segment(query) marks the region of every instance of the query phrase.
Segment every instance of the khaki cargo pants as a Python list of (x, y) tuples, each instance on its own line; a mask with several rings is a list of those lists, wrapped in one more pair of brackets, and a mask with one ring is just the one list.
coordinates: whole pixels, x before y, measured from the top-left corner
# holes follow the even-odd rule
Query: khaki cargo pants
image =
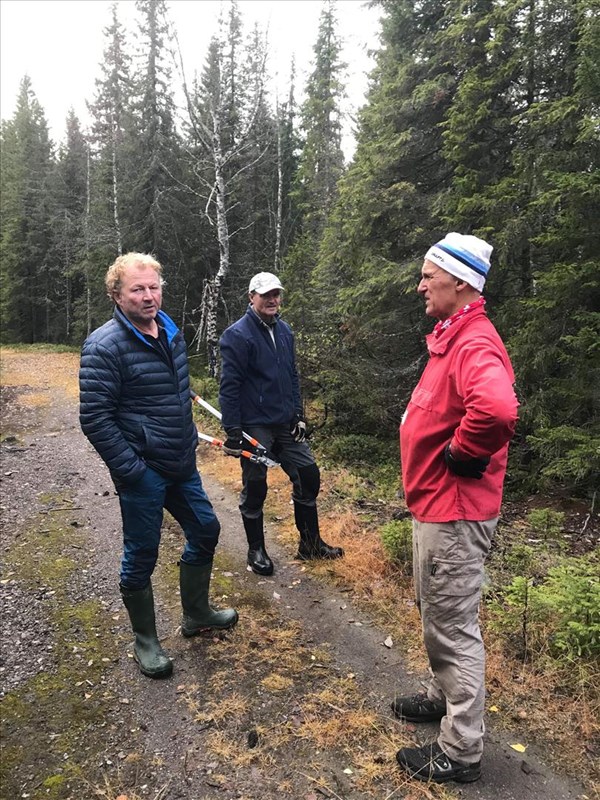
[(479, 606), (485, 559), (488, 554), (498, 518), (480, 522), (462, 520), (444, 523), (424, 523), (413, 519), (413, 567), (416, 598), (421, 615), (425, 647), (428, 654), (432, 678), (428, 687), (428, 698), (433, 701), (447, 701), (447, 714), (442, 720), (438, 744), (449, 757), (466, 764), (479, 762), (483, 750), (485, 682), (485, 653), (479, 625)]

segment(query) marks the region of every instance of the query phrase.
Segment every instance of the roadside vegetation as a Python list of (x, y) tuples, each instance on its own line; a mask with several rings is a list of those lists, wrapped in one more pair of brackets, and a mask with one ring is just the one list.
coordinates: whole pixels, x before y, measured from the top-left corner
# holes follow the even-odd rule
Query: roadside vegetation
[[(489, 562), (482, 614), (488, 652), (487, 709), (496, 724), (512, 729), (520, 742), (533, 741), (555, 757), (558, 765), (594, 785), (597, 780), (597, 744), (600, 731), (600, 570), (598, 513), (579, 500), (562, 498), (559, 509), (541, 496), (514, 501), (508, 496)], [(348, 443), (333, 443), (320, 431), (312, 444), (320, 453), (323, 476), (322, 529), (325, 538), (345, 546), (346, 557), (338, 562), (305, 565), (311, 574), (351, 591), (353, 601), (369, 611), (382, 626), (392, 631), (393, 646), (412, 669), (424, 672), (426, 664), (411, 587), (411, 524), (400, 495), (397, 465), (377, 451), (378, 465), (344, 466), (331, 454), (348, 452)], [(59, 499), (65, 510), (33, 521), (30, 532), (5, 557), (8, 578), (46, 591), (57, 640), (77, 652), (78, 674), (69, 674), (66, 662), (54, 676), (41, 675), (5, 699), (3, 706), (5, 743), (16, 725), (26, 726), (32, 698), (38, 711), (29, 744), (49, 757), (56, 752), (76, 753), (78, 733), (89, 728), (94, 715), (103, 715), (114, 696), (88, 689), (104, 682), (102, 674), (115, 648), (115, 640), (106, 641), (102, 609), (84, 602), (62, 611), (60, 599), (72, 575), (79, 533), (68, 526), (71, 551), (67, 553), (62, 542), (71, 516), (65, 497)], [(400, 739), (362, 708), (352, 678), (331, 675), (300, 702), (303, 724), (283, 726), (269, 736), (270, 747), (296, 739), (319, 751), (335, 742), (361, 776), (365, 793), (375, 790)], [(213, 675), (214, 686), (227, 683), (226, 670), (244, 671), (244, 656), (268, 635), (278, 656), (276, 665), (263, 655), (262, 687), (267, 693), (297, 697), (300, 663), (315, 663), (322, 677), (327, 671), (328, 655), (296, 647), (297, 632), (261, 606), (260, 615), (247, 614), (251, 622), (230, 650), (227, 665)], [(78, 356), (58, 348), (37, 346), (2, 349), (2, 385), (34, 389), (22, 397), (25, 404), (44, 405), (59, 386), (75, 398)], [(232, 756), (232, 729), (220, 730), (220, 720), (231, 710), (238, 732), (248, 700), (233, 695), (218, 709), (198, 711), (198, 722), (212, 728), (207, 743), (217, 757), (241, 767), (249, 752)], [(271, 470), (266, 512), (292, 554), (296, 539), (287, 477), (279, 470)], [(200, 444), (201, 470), (236, 491), (241, 487), (238, 462)], [(40, 796), (61, 798), (61, 787), (70, 784), (63, 770), (45, 775)], [(3, 769), (10, 771), (26, 755), (8, 744), (3, 753)], [(214, 381), (196, 378), (193, 385), (207, 400), (217, 403)], [(198, 706), (197, 687), (186, 687), (181, 700), (192, 710)], [(213, 420), (197, 412), (198, 429), (221, 435)], [(258, 749), (251, 762), (267, 770), (270, 751)], [(82, 771), (70, 754), (68, 777), (81, 779)], [(111, 788), (94, 783), (96, 795), (112, 800)], [(175, 577), (163, 575), (163, 592), (174, 591)], [(66, 695), (72, 697), (56, 718), (54, 704)], [(258, 597), (236, 597), (236, 603), (256, 607)], [(225, 594), (231, 589), (226, 578), (217, 577), (217, 584)], [(358, 761), (353, 742), (366, 736)], [(43, 376), (37, 368), (40, 355), (48, 361)], [(359, 463), (361, 450), (354, 441), (350, 451)], [(51, 508), (57, 504), (57, 497), (40, 498)], [(256, 736), (261, 737), (261, 722), (255, 722)], [(51, 734), (42, 720), (52, 718)], [(370, 756), (381, 753), (381, 767)]]
[[(512, 497), (507, 497), (488, 563), (482, 610), (482, 623), (488, 654), (486, 708), (496, 725), (514, 729), (519, 741), (532, 741), (554, 757), (557, 765), (575, 775), (586, 774), (592, 785), (599, 780), (600, 704), (600, 523), (594, 494), (591, 502), (576, 498), (544, 496)], [(412, 540), (410, 516), (401, 498), (398, 442), (372, 444), (368, 437), (329, 438), (326, 431), (316, 431), (312, 439), (322, 471), (321, 526), (324, 538), (345, 547), (345, 559), (308, 567), (312, 573), (351, 590), (354, 601), (368, 609), (379, 622), (393, 631), (394, 646), (411, 667), (424, 673), (427, 665), (420, 634), (420, 623), (412, 592)], [(289, 481), (281, 471), (272, 470), (266, 508), (292, 550), (297, 537), (289, 505)], [(202, 468), (238, 492), (241, 487), (238, 463), (208, 448), (201, 454)], [(212, 403), (217, 403), (216, 385), (209, 379), (196, 378), (196, 390)], [(198, 426), (219, 436), (221, 432), (204, 413), (197, 414)]]

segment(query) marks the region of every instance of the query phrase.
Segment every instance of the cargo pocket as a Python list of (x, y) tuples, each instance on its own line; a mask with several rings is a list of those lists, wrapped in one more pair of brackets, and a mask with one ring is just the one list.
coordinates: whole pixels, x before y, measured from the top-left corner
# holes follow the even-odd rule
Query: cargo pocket
[(435, 602), (436, 598), (451, 596), (468, 596), (479, 591), (483, 577), (483, 561), (479, 559), (458, 561), (450, 561), (438, 559), (431, 562), (428, 578), (428, 598), (430, 602)]

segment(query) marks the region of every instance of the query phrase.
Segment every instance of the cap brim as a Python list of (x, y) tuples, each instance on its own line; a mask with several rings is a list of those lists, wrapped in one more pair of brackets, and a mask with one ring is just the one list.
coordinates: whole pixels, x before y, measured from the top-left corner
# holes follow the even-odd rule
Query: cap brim
[(274, 284), (268, 284), (265, 286), (261, 286), (260, 289), (256, 288), (257, 289), (251, 289), (251, 291), (254, 291), (262, 295), (267, 293), (275, 289), (282, 290), (285, 288), (281, 284), (278, 283)]

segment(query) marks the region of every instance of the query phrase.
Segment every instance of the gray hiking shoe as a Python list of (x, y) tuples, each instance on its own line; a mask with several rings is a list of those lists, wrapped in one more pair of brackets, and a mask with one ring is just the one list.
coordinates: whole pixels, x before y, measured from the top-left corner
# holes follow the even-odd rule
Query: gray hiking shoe
[(443, 783), (449, 781), (454, 781), (462, 783), (470, 783), (478, 780), (481, 775), (481, 762), (465, 764), (450, 759), (436, 742), (419, 748), (404, 748), (398, 751), (396, 758), (400, 767), (406, 771), (411, 778), (426, 782)]
[(404, 696), (398, 697), (392, 702), (391, 707), (395, 716), (409, 722), (428, 722), (441, 720), (446, 714), (446, 704), (430, 701), (424, 693), (418, 693), (411, 696)]

